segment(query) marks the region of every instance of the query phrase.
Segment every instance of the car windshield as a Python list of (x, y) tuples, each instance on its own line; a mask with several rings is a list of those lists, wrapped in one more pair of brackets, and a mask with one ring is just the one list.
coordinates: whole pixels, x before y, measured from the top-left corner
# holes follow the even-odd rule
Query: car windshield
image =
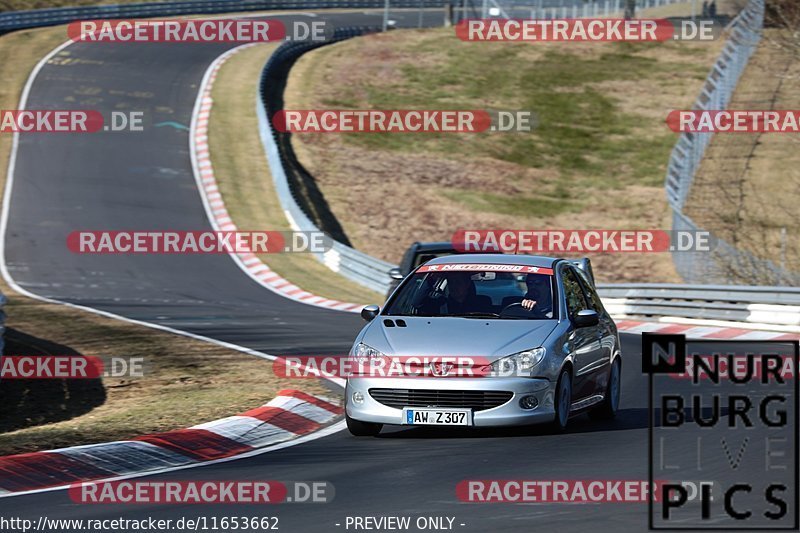
[(417, 270), (402, 286), (389, 303), (384, 311), (384, 315), (407, 316), (484, 318), (507, 319), (552, 319), (554, 315), (553, 281), (552, 270), (543, 268), (511, 265), (426, 265)]

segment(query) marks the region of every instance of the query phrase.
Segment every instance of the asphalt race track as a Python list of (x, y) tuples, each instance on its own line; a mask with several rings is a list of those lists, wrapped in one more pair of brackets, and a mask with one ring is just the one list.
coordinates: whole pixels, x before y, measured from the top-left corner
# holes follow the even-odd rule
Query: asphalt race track
[[(78, 229), (201, 230), (210, 229), (192, 173), (187, 129), (165, 126), (132, 133), (32, 135), (20, 136), (6, 240), (6, 264), (17, 284), (36, 294), (230, 342), (268, 353), (343, 353), (362, 324), (357, 314), (325, 310), (287, 300), (255, 284), (229, 257), (208, 255), (94, 256), (73, 254), (64, 246), (67, 234)], [(169, 518), (208, 516), (279, 516), (281, 532), (342, 531), (347, 516), (421, 515), (454, 517), (457, 531), (638, 531), (646, 529), (647, 504), (461, 504), (455, 496), (456, 483), (465, 479), (647, 479), (647, 388), (641, 372), (639, 336), (623, 335), (623, 395), (620, 416), (612, 423), (591, 422), (584, 416), (574, 420), (568, 432), (557, 436), (541, 429), (447, 432), (432, 430), (387, 430), (378, 438), (357, 439), (343, 432), (253, 457), (155, 476), (162, 479), (229, 480), (243, 479), (322, 480), (334, 483), (337, 496), (332, 504), (285, 504), (273, 506), (93, 506), (73, 504), (64, 490), (0, 499), (0, 515), (27, 518)], [(151, 123), (173, 121), (188, 127), (199, 83), (208, 65), (231, 45), (115, 44), (73, 44), (42, 69), (31, 88), (28, 109), (99, 109), (106, 117), (111, 110), (143, 110)], [(380, 14), (319, 14), (339, 25), (380, 24)], [(400, 25), (417, 25), (417, 12), (393, 15)], [(430, 13), (425, 23), (439, 23), (440, 13)]]

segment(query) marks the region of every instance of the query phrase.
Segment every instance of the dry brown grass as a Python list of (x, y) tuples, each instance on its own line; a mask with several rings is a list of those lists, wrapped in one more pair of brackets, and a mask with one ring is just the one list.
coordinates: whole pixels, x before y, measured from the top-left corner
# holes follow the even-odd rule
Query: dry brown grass
[[(656, 7), (647, 9), (637, 10), (637, 17), (642, 18), (686, 17), (692, 15), (693, 5), (691, 1), (679, 3)], [(733, 16), (746, 4), (747, 0), (717, 0), (717, 11), (718, 15), (726, 15)], [(694, 9), (696, 9), (695, 15), (699, 18), (702, 14), (701, 9), (703, 0), (697, 0)]]
[[(261, 45), (243, 50), (231, 57), (222, 67), (212, 90), (214, 104), (209, 122), (209, 146), (216, 179), (227, 208), (238, 227), (283, 231), (291, 230), (277, 197), (258, 132), (257, 119), (253, 111), (261, 70), (276, 45)], [(336, 283), (330, 283), (334, 274), (309, 253), (261, 255), (261, 259), (279, 274), (304, 289), (318, 295), (343, 301), (371, 303), (381, 301), (384, 297), (342, 277), (336, 277)], [(232, 132), (236, 132), (236, 142), (230, 142)]]
[[(241, 352), (182, 336), (122, 322), (91, 313), (53, 304), (43, 303), (8, 292), (3, 284), (3, 292), (9, 295), (8, 314), (7, 353), (39, 355), (43, 353), (57, 355), (70, 352), (99, 357), (107, 361), (112, 357), (137, 358), (143, 361), (144, 377), (106, 378), (100, 380), (4, 380), (0, 382), (1, 412), (0, 454), (18, 453), (129, 438), (143, 434), (176, 429), (235, 414), (266, 403), (282, 388), (298, 388), (296, 380), (279, 379), (273, 374), (270, 362)], [(308, 380), (298, 385), (311, 393), (325, 390), (314, 381)]]
[[(794, 272), (800, 272), (800, 220), (800, 166), (798, 159), (800, 144), (796, 135), (790, 134), (718, 134), (713, 137), (693, 185), (686, 208), (687, 214), (702, 227), (713, 231), (727, 241), (760, 257), (781, 263)], [(764, 110), (800, 109), (800, 62), (793, 52), (775, 44), (774, 31), (762, 43), (750, 61), (730, 104), (729, 109)], [(753, 272), (731, 273), (742, 282), (752, 283), (767, 282)]]
[[(575, 229), (670, 228), (670, 219), (661, 182), (673, 136), (655, 157), (656, 168), (648, 169), (624, 154), (626, 142), (651, 138), (664, 145), (664, 119), (670, 110), (690, 105), (698, 93), (706, 73), (721, 48), (722, 43), (672, 43), (634, 49), (631, 53), (643, 61), (654, 60), (663, 70), (644, 79), (587, 81), (577, 88), (610, 96), (620, 116), (632, 117), (628, 131), (607, 137), (622, 147), (611, 163), (612, 174), (564, 170), (541, 137), (531, 139), (530, 150), (541, 155), (534, 167), (476, 153), (472, 139), (448, 139), (447, 149), (443, 149), (440, 139), (417, 136), (405, 146), (405, 140), (383, 151), (345, 138), (344, 134), (309, 134), (292, 136), (297, 155), (316, 180), (356, 249), (396, 262), (405, 247), (413, 241), (448, 240), (456, 227), (553, 228)], [(355, 39), (320, 49), (303, 56), (292, 71), (286, 93), (286, 109), (335, 108), (361, 109), (372, 107), (376, 93), (383, 97), (392, 91), (401, 98), (419, 81), (408, 78), (408, 67), (447, 68), (448, 54), (474, 44), (446, 41), (441, 30), (392, 33)], [(602, 281), (680, 281), (667, 254), (600, 254), (592, 256)], [(522, 71), (554, 50), (585, 62), (597, 60), (616, 50), (611, 44), (576, 44), (539, 43), (512, 47), (509, 69)], [(449, 79), (449, 83), (439, 87), (442, 94), (460, 94), (460, 105), (512, 109), (525, 103), (526, 87), (504, 87), (504, 92), (475, 92), (470, 80)], [(486, 192), (512, 202), (534, 195), (545, 202), (543, 212), (499, 209), (482, 199)], [(501, 150), (505, 141), (504, 134), (487, 134), (478, 142)], [(478, 57), (487, 49), (508, 43), (479, 44), (471, 48)], [(590, 162), (608, 156), (589, 151), (585, 155)], [(574, 86), (555, 87), (552, 93), (576, 91)], [(436, 105), (446, 105), (447, 96), (441, 96)], [(562, 69), (572, 68), (567, 57)], [(479, 79), (482, 71), (475, 69), (474, 76)], [(399, 108), (388, 103), (382, 108)]]

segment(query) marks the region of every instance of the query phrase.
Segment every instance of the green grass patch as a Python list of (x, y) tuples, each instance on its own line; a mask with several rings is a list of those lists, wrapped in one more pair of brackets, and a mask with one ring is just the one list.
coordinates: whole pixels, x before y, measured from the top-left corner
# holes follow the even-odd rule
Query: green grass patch
[(444, 191), (443, 193), (446, 197), (459, 202), (471, 209), (477, 211), (513, 215), (547, 217), (553, 216), (563, 213), (580, 210), (580, 203), (563, 197), (559, 198), (553, 198), (538, 196), (516, 196), (510, 197), (489, 193), (485, 193), (462, 190), (455, 191)]
[[(565, 49), (551, 49), (533, 55), (528, 46), (505, 43), (465, 43), (453, 40), (450, 35), (434, 32), (427, 39), (406, 46), (412, 57), (436, 53), (433, 63), (401, 60), (397, 65), (400, 75), (390, 82), (363, 87), (368, 107), (379, 109), (417, 108), (438, 109), (464, 109), (489, 108), (530, 110), (536, 115), (538, 124), (534, 131), (523, 133), (485, 133), (462, 135), (428, 133), (420, 135), (393, 135), (353, 134), (344, 137), (344, 142), (374, 150), (417, 152), (421, 150), (443, 154), (489, 157), (531, 168), (556, 167), (563, 177), (579, 175), (598, 179), (593, 183), (616, 188), (632, 181), (654, 184), (668, 156), (675, 137), (667, 134), (651, 137), (638, 135), (642, 124), (653, 119), (634, 112), (623, 112), (621, 104), (626, 94), (596, 88), (597, 83), (610, 82), (669, 80), (677, 75), (704, 77), (708, 66), (696, 64), (696, 53), (677, 54), (674, 61), (658, 60), (652, 52), (658, 48), (682, 49), (674, 44), (616, 43), (600, 54), (593, 52), (585, 55)], [(345, 97), (327, 102), (338, 107), (355, 108), (363, 103)], [(626, 179), (617, 179), (622, 168), (626, 169)]]

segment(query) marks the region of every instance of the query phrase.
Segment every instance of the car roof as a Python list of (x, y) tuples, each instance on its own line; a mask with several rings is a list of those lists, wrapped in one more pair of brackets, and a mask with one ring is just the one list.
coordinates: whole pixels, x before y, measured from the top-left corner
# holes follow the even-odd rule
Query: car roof
[(533, 266), (545, 268), (550, 268), (560, 259), (543, 256), (520, 255), (500, 254), (459, 254), (439, 257), (430, 260), (426, 264), (430, 265), (439, 264), (487, 264), (518, 265)]

